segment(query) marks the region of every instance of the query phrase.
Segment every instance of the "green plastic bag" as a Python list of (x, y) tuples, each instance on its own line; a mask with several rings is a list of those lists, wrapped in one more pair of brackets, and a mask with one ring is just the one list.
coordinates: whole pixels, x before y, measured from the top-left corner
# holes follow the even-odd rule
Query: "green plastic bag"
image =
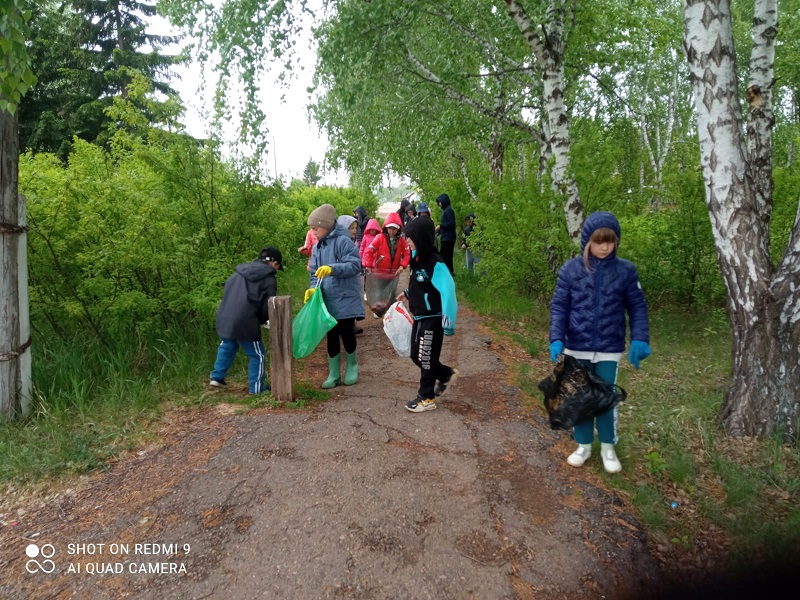
[(297, 359), (310, 355), (330, 329), (334, 327), (337, 323), (336, 319), (330, 315), (325, 305), (321, 289), (317, 289), (308, 301), (293, 319), (292, 328), (293, 356)]

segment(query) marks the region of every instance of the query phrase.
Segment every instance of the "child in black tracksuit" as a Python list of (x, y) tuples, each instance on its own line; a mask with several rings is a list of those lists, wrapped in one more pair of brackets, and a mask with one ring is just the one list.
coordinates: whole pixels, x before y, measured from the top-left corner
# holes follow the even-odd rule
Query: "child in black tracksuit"
[(457, 306), (454, 280), (449, 270), (436, 250), (435, 241), (435, 228), (432, 219), (418, 219), (409, 222), (403, 230), (411, 252), (409, 288), (398, 296), (397, 301), (408, 299), (409, 309), (414, 318), (412, 333), (411, 359), (421, 370), (420, 385), (416, 398), (406, 405), (406, 409), (412, 412), (421, 412), (436, 409), (435, 398), (443, 394), (450, 384), (454, 383), (459, 374), (457, 370), (441, 363), (439, 359), (444, 335), (450, 336), (455, 333)]

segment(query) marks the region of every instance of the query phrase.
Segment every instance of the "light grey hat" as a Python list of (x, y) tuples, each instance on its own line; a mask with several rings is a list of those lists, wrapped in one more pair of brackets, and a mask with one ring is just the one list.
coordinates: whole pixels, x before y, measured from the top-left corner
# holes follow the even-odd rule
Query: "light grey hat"
[(308, 218), (308, 226), (321, 227), (329, 230), (334, 227), (336, 220), (336, 214), (335, 207), (329, 204), (323, 204), (311, 212)]

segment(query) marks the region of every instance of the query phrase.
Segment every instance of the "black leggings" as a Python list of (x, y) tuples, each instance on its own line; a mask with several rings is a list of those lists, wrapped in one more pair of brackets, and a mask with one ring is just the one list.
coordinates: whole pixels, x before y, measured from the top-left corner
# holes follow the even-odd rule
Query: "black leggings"
[(337, 324), (327, 333), (327, 349), (328, 357), (331, 358), (338, 356), (340, 352), (340, 348), (339, 339), (341, 338), (345, 351), (349, 354), (355, 353), (357, 344), (355, 334), (355, 318), (337, 320)]

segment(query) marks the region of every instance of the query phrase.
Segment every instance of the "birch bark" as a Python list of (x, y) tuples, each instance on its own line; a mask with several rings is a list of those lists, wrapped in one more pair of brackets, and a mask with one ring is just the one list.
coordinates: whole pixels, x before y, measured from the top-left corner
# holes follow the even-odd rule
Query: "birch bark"
[[(796, 219), (787, 250), (777, 269), (773, 267), (768, 246), (771, 189), (760, 187), (754, 176), (764, 165), (763, 156), (772, 150), (759, 146), (753, 154), (748, 150), (743, 131), (729, 0), (706, 1), (686, 0), (685, 5), (685, 29), (684, 46), (690, 70), (701, 152), (701, 164), (706, 187), (706, 199), (721, 273), (726, 287), (732, 335), (732, 381), (720, 414), (721, 421), (728, 433), (736, 436), (778, 433), (788, 439), (796, 439), (798, 432), (798, 396), (795, 390), (800, 389), (800, 287), (797, 283), (800, 270), (800, 218)], [(756, 43), (750, 64), (759, 64), (763, 81), (772, 80), (772, 62), (767, 44)], [(755, 10), (769, 11), (770, 1), (758, 2)], [(754, 21), (756, 25), (768, 16), (757, 12)], [(771, 123), (763, 119), (761, 124), (769, 130)], [(768, 106), (762, 106), (763, 114), (768, 114)]]

